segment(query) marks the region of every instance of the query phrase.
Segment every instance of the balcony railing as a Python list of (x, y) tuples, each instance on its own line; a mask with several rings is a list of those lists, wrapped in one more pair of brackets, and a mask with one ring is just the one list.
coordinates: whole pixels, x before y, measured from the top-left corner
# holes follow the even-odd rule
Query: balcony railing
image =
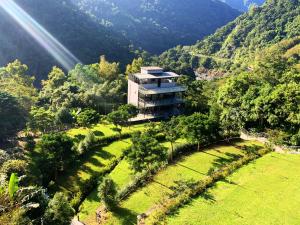
[(177, 93), (186, 91), (186, 88), (182, 86), (175, 84), (175, 85), (163, 87), (150, 88), (146, 88), (142, 86), (139, 86), (139, 92), (144, 95), (153, 95), (157, 94), (172, 93)]
[(183, 99), (179, 98), (173, 98), (158, 100), (150, 100), (148, 101), (140, 98), (139, 101), (139, 107), (142, 108), (153, 107), (158, 106), (162, 106), (171, 105), (180, 104), (184, 102)]

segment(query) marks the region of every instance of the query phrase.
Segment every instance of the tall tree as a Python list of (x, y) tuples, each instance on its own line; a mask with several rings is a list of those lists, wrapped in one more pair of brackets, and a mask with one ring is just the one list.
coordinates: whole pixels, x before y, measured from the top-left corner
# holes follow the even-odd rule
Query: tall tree
[(179, 120), (175, 117), (173, 117), (170, 121), (161, 123), (161, 130), (165, 137), (167, 141), (169, 141), (171, 145), (170, 160), (173, 161), (174, 148), (174, 144), (176, 140), (180, 137), (181, 133), (181, 129), (179, 124)]
[(3, 141), (7, 139), (7, 137), (14, 136), (19, 131), (25, 127), (26, 120), (27, 114), (26, 116), (26, 112), (24, 109), (19, 103), (16, 98), (9, 94), (4, 92), (0, 91), (0, 141)]
[(73, 160), (76, 154), (76, 150), (73, 147), (73, 142), (71, 138), (67, 135), (63, 133), (50, 133), (52, 134), (43, 135), (41, 139), (37, 144), (36, 153), (32, 154), (32, 160), (36, 168), (40, 170), (43, 177), (43, 181), (47, 184), (51, 179), (56, 180), (59, 172), (65, 170), (66, 166)]
[(201, 144), (207, 143), (210, 140), (217, 136), (218, 136), (217, 130), (216, 123), (210, 119), (207, 115), (199, 113), (195, 113), (192, 115), (187, 117), (183, 117), (182, 122), (183, 132), (183, 136), (189, 140), (193, 143), (197, 143), (197, 148), (199, 152), (200, 149)]
[(70, 225), (73, 217), (75, 213), (75, 211), (70, 205), (66, 197), (63, 193), (56, 193), (53, 198), (54, 199), (51, 199), (45, 212), (44, 220), (44, 224), (47, 225)]
[(117, 79), (120, 73), (119, 65), (120, 64), (115, 62), (111, 63), (106, 60), (105, 56), (101, 56), (100, 59), (98, 72), (99, 72), (100, 77), (103, 77), (109, 80), (112, 80)]
[(145, 169), (151, 169), (151, 166), (159, 165), (167, 161), (167, 148), (166, 148), (160, 144), (157, 140), (151, 133), (146, 132), (144, 133), (137, 133), (133, 135), (132, 140), (132, 145), (130, 149), (128, 151), (126, 156), (131, 166), (136, 172), (140, 172), (144, 170)]
[(25, 109), (30, 110), (31, 106), (33, 105), (37, 98), (37, 90), (35, 89), (33, 84), (34, 80), (34, 76), (27, 75), (28, 67), (24, 64), (22, 64), (18, 59), (13, 62), (8, 64), (6, 67), (0, 68), (0, 90), (8, 93), (18, 99), (20, 103)]

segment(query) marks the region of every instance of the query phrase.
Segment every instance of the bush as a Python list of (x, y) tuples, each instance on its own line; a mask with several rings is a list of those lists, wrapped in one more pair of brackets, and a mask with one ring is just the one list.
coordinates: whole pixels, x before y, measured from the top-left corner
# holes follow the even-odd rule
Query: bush
[(29, 151), (33, 151), (35, 147), (36, 143), (33, 136), (29, 135), (26, 137), (26, 142), (24, 147), (25, 149), (25, 150)]
[(14, 160), (9, 160), (3, 163), (2, 167), (1, 168), (0, 173), (5, 174), (9, 178), (12, 173), (16, 173), (18, 177), (19, 177), (26, 174), (28, 166), (27, 162), (25, 160), (21, 160), (13, 159)]
[(79, 126), (85, 127), (88, 127), (99, 122), (100, 118), (100, 116), (95, 110), (91, 109), (86, 109), (78, 115), (77, 114), (76, 121)]
[(89, 131), (83, 140), (79, 142), (77, 149), (77, 150), (80, 156), (81, 155), (85, 153), (92, 148), (93, 144), (94, 146), (96, 142), (96, 138), (93, 132)]
[(114, 182), (114, 181), (109, 178), (104, 178), (98, 188), (98, 196), (104, 204), (107, 209), (111, 209), (115, 207), (117, 204), (117, 199), (116, 197), (117, 193), (116, 186)]

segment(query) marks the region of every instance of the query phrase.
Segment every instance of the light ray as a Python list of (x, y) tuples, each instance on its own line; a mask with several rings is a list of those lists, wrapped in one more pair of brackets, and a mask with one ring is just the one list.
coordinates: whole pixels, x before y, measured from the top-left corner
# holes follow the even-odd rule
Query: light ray
[(77, 58), (40, 24), (35, 20), (16, 3), (12, 0), (0, 0), (0, 7), (4, 9), (6, 13), (7, 13), (25, 30), (53, 57), (67, 70), (71, 70), (75, 64), (80, 63), (80, 60)]

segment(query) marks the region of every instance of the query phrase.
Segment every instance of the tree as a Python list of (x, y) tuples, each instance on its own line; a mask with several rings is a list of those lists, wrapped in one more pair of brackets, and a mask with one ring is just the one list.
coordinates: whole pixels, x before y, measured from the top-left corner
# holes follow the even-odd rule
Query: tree
[(143, 133), (135, 133), (132, 138), (132, 145), (130, 149), (128, 150), (126, 158), (127, 158), (131, 166), (136, 172), (140, 172), (144, 170), (145, 169), (149, 170), (152, 164), (152, 166), (158, 165), (164, 162), (166, 162), (167, 158), (167, 148), (163, 146), (157, 141), (153, 135), (147, 132)]
[(109, 178), (104, 178), (98, 188), (98, 196), (103, 203), (107, 209), (111, 209), (115, 207), (116, 205), (116, 198), (117, 192), (116, 187), (114, 181)]
[(128, 75), (140, 72), (141, 68), (145, 63), (142, 57), (140, 57), (138, 58), (133, 60), (132, 64), (127, 65), (125, 74), (128, 76)]
[(87, 127), (91, 126), (91, 125), (99, 122), (100, 116), (95, 110), (91, 109), (86, 109), (80, 113), (79, 114), (76, 118), (76, 121), (79, 126)]
[(115, 125), (118, 132), (121, 134), (122, 128), (123, 125), (128, 124), (130, 119), (135, 117), (138, 113), (138, 109), (134, 106), (129, 104), (127, 105), (123, 105), (119, 107), (116, 111), (114, 111), (107, 115), (107, 120)]
[(114, 63), (110, 63), (106, 60), (105, 56), (101, 56), (100, 59), (98, 72), (100, 77), (102, 77), (106, 79), (111, 80), (117, 79), (120, 73), (119, 67), (119, 63), (113, 62)]
[(51, 95), (53, 91), (61, 86), (63, 86), (66, 81), (67, 81), (67, 77), (63, 71), (59, 68), (57, 67), (53, 67), (51, 72), (49, 73), (48, 78), (47, 80), (42, 80), (42, 87), (41, 94), (47, 96), (51, 96)]
[(42, 136), (41, 140), (37, 144), (36, 155), (32, 155), (32, 160), (36, 168), (40, 170), (43, 176), (43, 181), (46, 183), (52, 179), (56, 180), (59, 171), (63, 171), (68, 164), (73, 161), (73, 160), (76, 155), (76, 151), (73, 147), (73, 142), (71, 138), (67, 135), (63, 133), (53, 133), (47, 134)]
[(170, 142), (171, 146), (170, 160), (173, 161), (174, 148), (174, 144), (176, 140), (180, 137), (181, 133), (181, 130), (179, 126), (179, 122), (177, 118), (176, 117), (172, 117), (170, 121), (166, 122), (162, 122), (161, 125), (161, 130), (164, 135), (166, 139), (166, 140)]
[(6, 92), (18, 99), (19, 102), (23, 108), (29, 111), (31, 107), (35, 102), (37, 98), (37, 91), (34, 85), (34, 76), (30, 76), (26, 74), (29, 68), (24, 64), (22, 64), (18, 59), (13, 62), (8, 64), (6, 67), (0, 68), (0, 88), (1, 92)]
[(51, 199), (45, 212), (44, 219), (44, 224), (47, 225), (70, 225), (72, 219), (75, 213), (75, 211), (70, 205), (67, 199), (64, 195), (63, 193), (56, 193), (53, 198), (54, 199)]
[(64, 107), (60, 109), (59, 109), (57, 113), (55, 115), (55, 119), (58, 124), (61, 124), (67, 126), (67, 125), (71, 125), (74, 121), (74, 119), (70, 111), (70, 110), (65, 107)]
[(0, 141), (4, 140), (8, 137), (16, 135), (16, 133), (25, 127), (26, 117), (26, 113), (23, 107), (18, 103), (17, 99), (9, 94), (4, 92), (0, 92)]
[(30, 118), (28, 124), (28, 126), (31, 130), (45, 133), (51, 131), (55, 128), (55, 116), (53, 112), (42, 107), (32, 107), (31, 111), (30, 112)]
[(199, 152), (200, 149), (200, 145), (207, 142), (218, 135), (218, 131), (216, 123), (210, 119), (207, 115), (199, 113), (194, 113), (193, 115), (183, 118), (182, 122), (183, 124), (183, 136), (193, 143), (197, 143), (197, 148)]

